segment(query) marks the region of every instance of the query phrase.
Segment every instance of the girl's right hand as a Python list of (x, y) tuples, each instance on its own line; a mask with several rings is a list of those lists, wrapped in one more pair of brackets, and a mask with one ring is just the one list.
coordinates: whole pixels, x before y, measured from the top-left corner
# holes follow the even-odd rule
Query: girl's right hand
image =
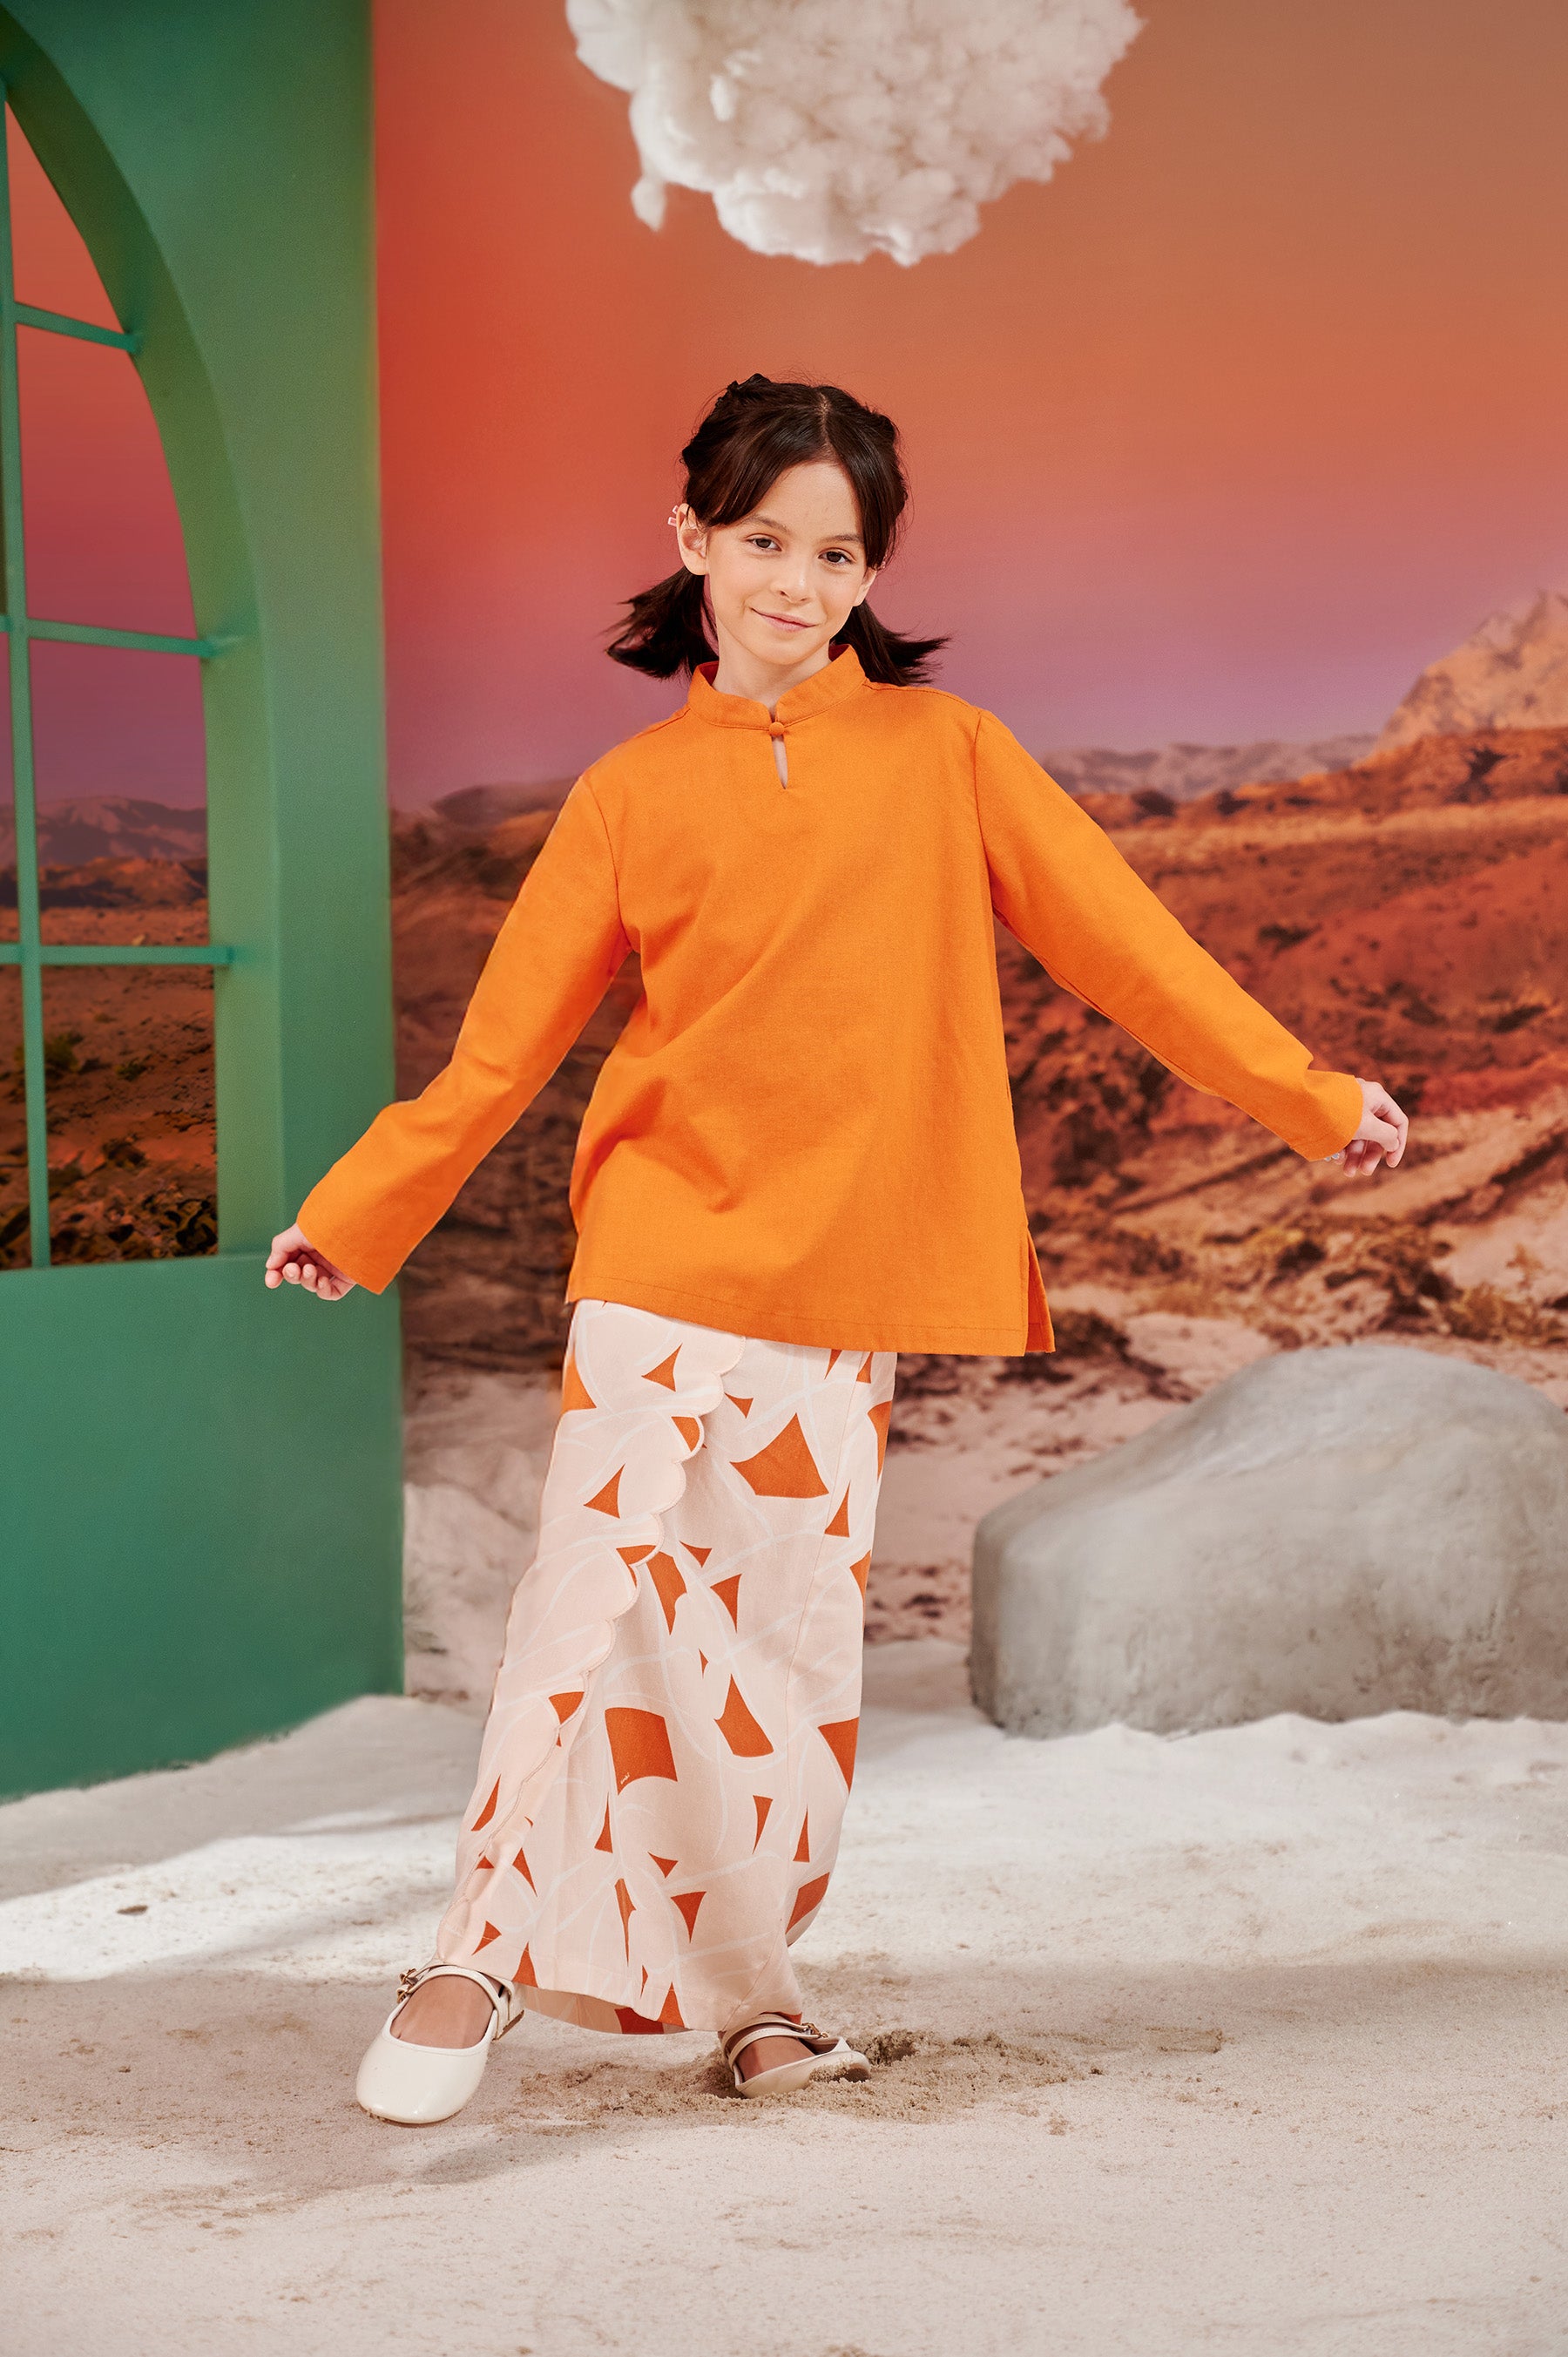
[(304, 1286), (324, 1302), (336, 1302), (354, 1288), (354, 1281), (311, 1244), (296, 1224), (274, 1236), (264, 1271), (264, 1282), (270, 1289), (285, 1283)]

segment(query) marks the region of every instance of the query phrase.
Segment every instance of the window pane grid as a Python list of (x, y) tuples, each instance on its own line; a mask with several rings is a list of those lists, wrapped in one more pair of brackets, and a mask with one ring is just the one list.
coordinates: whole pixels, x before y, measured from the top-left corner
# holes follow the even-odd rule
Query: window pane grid
[[(187, 964), (229, 965), (235, 962), (236, 953), (232, 945), (145, 944), (38, 944), (36, 962), (44, 966), (124, 964), (171, 965)], [(22, 942), (0, 942), (0, 966), (25, 963)]]
[(177, 653), (206, 659), (222, 651), (232, 641), (187, 638), (98, 625), (58, 621), (0, 614), (0, 631), (24, 640), (41, 640), (144, 651)]
[(14, 308), (17, 324), (78, 339), (106, 345), (134, 353), (139, 350), (141, 338), (134, 332), (113, 330), (38, 307), (17, 303)]
[(16, 335), (21, 326), (136, 353), (142, 339), (134, 330), (112, 330), (16, 300), (4, 81), (0, 81), (0, 513), (5, 555), (0, 634), (5, 637), (10, 683), (18, 940), (0, 944), (0, 966), (19, 966), (31, 1257), (35, 1268), (50, 1265), (50, 1224), (42, 979), (44, 967), (104, 965), (231, 965), (236, 953), (229, 945), (45, 944), (41, 935), (29, 645), (36, 640), (210, 659), (232, 642), (38, 619), (27, 612)]

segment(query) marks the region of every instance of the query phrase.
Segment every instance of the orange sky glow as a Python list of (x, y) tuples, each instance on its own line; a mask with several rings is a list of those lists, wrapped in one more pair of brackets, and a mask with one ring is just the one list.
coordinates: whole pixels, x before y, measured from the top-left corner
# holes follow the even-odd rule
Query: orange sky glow
[[(472, 783), (565, 777), (680, 695), (608, 663), (601, 647), (626, 595), (668, 568), (675, 455), (713, 393), (750, 370), (834, 379), (893, 414), (904, 430), (915, 493), (908, 544), (875, 600), (895, 623), (951, 633), (942, 683), (1000, 714), (1031, 747), (1297, 737), (1378, 726), (1419, 669), (1498, 606), (1568, 580), (1568, 312), (1557, 294), (1568, 225), (1568, 14), (1556, 0), (1316, 0), (1312, 9), (1260, 9), (1254, 0), (1141, 0), (1146, 27), (1107, 84), (1112, 124), (1045, 185), (1012, 189), (960, 252), (903, 269), (885, 259), (825, 268), (751, 254), (719, 231), (707, 198), (677, 189), (657, 235), (630, 212), (637, 162), (623, 97), (578, 63), (558, 0), (467, 0), (460, 37), (431, 42), (428, 0), (379, 0), (377, 89), (383, 478), (392, 792), (408, 804)], [(174, 519), (145, 410), (122, 356), (25, 333), (25, 448), (35, 612), (188, 629)], [(43, 791), (199, 791), (186, 666), (73, 656), (39, 716)], [(13, 160), (22, 297), (107, 317), (26, 153)]]
[(1044, 185), (1015, 188), (961, 251), (905, 270), (885, 259), (826, 269), (749, 253), (719, 230), (707, 198), (674, 189), (662, 232), (642, 227), (627, 201), (638, 168), (623, 97), (579, 64), (555, 0), (469, 0), (463, 43), (433, 55), (422, 0), (380, 0), (379, 23), (384, 455), (394, 791), (409, 799), (469, 781), (564, 774), (671, 704), (671, 691), (623, 674), (598, 651), (624, 595), (667, 568), (673, 457), (712, 393), (753, 369), (835, 378), (899, 420), (916, 486), (909, 543), (878, 601), (895, 621), (952, 632), (943, 683), (1001, 714), (1032, 747), (1302, 735), (1379, 725), (1419, 669), (1500, 603), (1568, 578), (1568, 312), (1553, 293), (1568, 231), (1568, 14), (1553, 0), (1316, 0), (1310, 9), (1258, 8), (1255, 0), (1142, 0), (1146, 27), (1108, 83), (1112, 126)]

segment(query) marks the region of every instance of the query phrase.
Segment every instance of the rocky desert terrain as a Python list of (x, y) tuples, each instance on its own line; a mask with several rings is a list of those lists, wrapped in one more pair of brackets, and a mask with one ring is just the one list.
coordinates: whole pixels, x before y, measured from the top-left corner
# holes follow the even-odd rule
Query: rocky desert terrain
[[(1568, 1403), (1568, 726), (1429, 736), (1339, 769), (1178, 800), (1155, 789), (1081, 798), (1132, 864), (1211, 952), (1326, 1063), (1383, 1080), (1413, 1116), (1412, 1146), (1402, 1169), (1351, 1182), (1334, 1163), (1306, 1164), (1244, 1115), (1176, 1080), (1134, 1040), (1056, 985), (1002, 927), (996, 944), (1026, 1201), (1058, 1326), (1058, 1351), (1013, 1360), (903, 1359), (868, 1614), (871, 1634), (964, 1633), (969, 1539), (978, 1514), (1021, 1482), (1113, 1444), (1260, 1353), (1378, 1334), (1507, 1368)], [(56, 1250), (64, 1258), (142, 1256), (213, 1248), (210, 985), (199, 972), (59, 971), (48, 978), (50, 1147)], [(551, 1082), (411, 1260), (403, 1281), (411, 1400), (450, 1420), (459, 1391), (500, 1430), (547, 1396), (564, 1338), (562, 1285), (574, 1244), (566, 1188), (576, 1130), (597, 1071), (640, 988), (631, 961)], [(417, 1092), (443, 1064), (491, 940), (553, 821), (564, 786), (516, 795), (489, 788), (392, 822), (399, 1092)], [(46, 921), (56, 938), (198, 940), (205, 924), (201, 861), (162, 846), (148, 859), (124, 844), (89, 857), (45, 863)], [(0, 1051), (0, 1249), (14, 1265), (27, 1252), (13, 974)]]
[[(1308, 1166), (1230, 1106), (1189, 1089), (1119, 1029), (1059, 989), (1001, 927), (998, 955), (1026, 1197), (1047, 1286), (1062, 1306), (1062, 1360), (1115, 1350), (1113, 1312), (1240, 1317), (1279, 1345), (1391, 1329), (1551, 1348), (1568, 1328), (1568, 728), (1435, 737), (1354, 768), (1171, 805), (1159, 796), (1084, 798), (1129, 860), (1222, 963), (1328, 1063), (1382, 1079), (1418, 1120), (1402, 1169), (1348, 1182), (1335, 1165)], [(628, 963), (573, 1055), (411, 1262), (404, 1287), (411, 1343), (422, 1357), (489, 1368), (549, 1362), (562, 1340), (561, 1284), (573, 1243), (564, 1194), (575, 1129), (599, 1063), (635, 999), (639, 976)], [(553, 817), (542, 808), (472, 834), (432, 813), (399, 826), (395, 904), (402, 1091), (417, 1091), (441, 1065), (489, 942)], [(907, 1389), (951, 1379), (908, 1361)]]
[[(1564, 1336), (1568, 1288), (1568, 727), (1431, 737), (1347, 769), (1176, 802), (1156, 791), (1082, 797), (1125, 856), (1204, 944), (1326, 1062), (1382, 1079), (1417, 1120), (1407, 1165), (1363, 1183), (1303, 1162), (1230, 1106), (1187, 1088), (1125, 1034), (1060, 989), (1000, 926), (998, 957), (1026, 1199), (1060, 1327), (1061, 1366), (1008, 1370), (1051, 1380), (1083, 1357), (1116, 1351), (1117, 1317), (1154, 1313), (1240, 1318), (1277, 1346), (1391, 1329), (1466, 1340), (1553, 1348)], [(210, 981), (198, 970), (58, 969), (46, 978), (56, 1250), (69, 1259), (211, 1248)], [(573, 1245), (565, 1188), (577, 1125), (596, 1072), (640, 987), (633, 960), (540, 1099), (479, 1170), (409, 1266), (404, 1286), (410, 1342), (419, 1358), (487, 1368), (549, 1365), (562, 1342), (561, 1284)], [(419, 1090), (443, 1063), (491, 939), (553, 821), (561, 789), (535, 806), (498, 819), (490, 793), (392, 822), (400, 1093)], [(44, 866), (45, 927), (52, 940), (199, 940), (206, 923), (201, 858), (123, 853)], [(25, 1250), (15, 973), (0, 1037), (0, 1243), (13, 1261)], [(907, 1393), (950, 1383), (955, 1372), (908, 1362)], [(14, 876), (0, 875), (0, 910), (14, 925)]]
[[(1084, 798), (1129, 860), (1229, 969), (1330, 1064), (1381, 1079), (1413, 1114), (1413, 1144), (1402, 1169), (1348, 1181), (1337, 1164), (1307, 1164), (1229, 1105), (1187, 1088), (1125, 1034), (1061, 990), (1001, 927), (998, 957), (1026, 1199), (1056, 1318), (1058, 1351), (1019, 1359), (903, 1358), (866, 1609), (870, 1637), (967, 1633), (969, 1546), (978, 1515), (1025, 1483), (1115, 1444), (1262, 1353), (1375, 1335), (1500, 1366), (1568, 1403), (1568, 727), (1434, 737), (1352, 768), (1174, 804), (1160, 795)], [(542, 1449), (564, 1328), (560, 1289), (574, 1243), (565, 1189), (575, 1131), (596, 1071), (639, 988), (629, 965), (554, 1080), (413, 1258), (404, 1279), (413, 1480), (449, 1480), (434, 1459), (459, 1425), (470, 1448), (499, 1448), (517, 1487), (517, 1443)], [(538, 809), (470, 833), (433, 813), (399, 828), (395, 914), (400, 1005), (400, 1087), (414, 1091), (438, 1070), (487, 948), (552, 816)], [(516, 1546), (496, 1528), (497, 1581), (515, 1576)], [(455, 1525), (432, 1560), (474, 1552)], [(434, 1659), (420, 1669), (445, 1694), (453, 1665)]]
[[(211, 977), (205, 968), (154, 967), (46, 969), (44, 986), (52, 1254), (57, 1261), (168, 1257), (216, 1249)], [(78, 805), (40, 832), (42, 930), (48, 942), (194, 943), (209, 940), (203, 814), (125, 802)], [(0, 967), (0, 1268), (26, 1265), (29, 1252), (18, 973)], [(0, 939), (16, 939), (16, 883), (7, 839), (0, 879)]]

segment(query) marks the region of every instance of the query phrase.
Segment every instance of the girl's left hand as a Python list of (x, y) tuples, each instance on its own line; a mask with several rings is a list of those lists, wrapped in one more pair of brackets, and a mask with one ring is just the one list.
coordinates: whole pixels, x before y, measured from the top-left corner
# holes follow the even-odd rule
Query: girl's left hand
[(1358, 1077), (1363, 1098), (1363, 1119), (1346, 1147), (1323, 1159), (1344, 1161), (1346, 1176), (1369, 1175), (1385, 1157), (1391, 1168), (1399, 1165), (1404, 1153), (1408, 1130), (1408, 1116), (1380, 1083)]

